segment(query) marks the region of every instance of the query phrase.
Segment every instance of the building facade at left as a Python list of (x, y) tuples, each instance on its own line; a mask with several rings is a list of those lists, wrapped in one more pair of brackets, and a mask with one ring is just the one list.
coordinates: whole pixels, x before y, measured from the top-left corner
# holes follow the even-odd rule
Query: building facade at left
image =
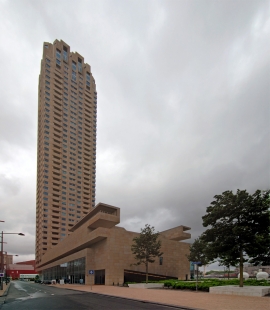
[(93, 209), (95, 205), (96, 152), (97, 104), (97, 94), (95, 80), (92, 74), (90, 65), (84, 62), (84, 57), (78, 53), (70, 51), (70, 46), (63, 41), (55, 40), (53, 44), (45, 42), (43, 46), (43, 57), (41, 61), (41, 68), (39, 77), (38, 98), (38, 132), (37, 165), (36, 214), (36, 265), (38, 266), (43, 255), (64, 239), (70, 233), (69, 229)]

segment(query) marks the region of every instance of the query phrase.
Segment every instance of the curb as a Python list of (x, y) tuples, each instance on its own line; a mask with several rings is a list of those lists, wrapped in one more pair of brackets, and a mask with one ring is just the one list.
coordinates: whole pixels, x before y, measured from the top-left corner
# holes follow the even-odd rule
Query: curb
[(77, 289), (71, 288), (64, 288), (64, 289), (76, 291), (79, 291), (83, 293), (90, 293), (102, 296), (105, 296), (109, 298), (116, 298), (128, 300), (145, 303), (151, 304), (153, 305), (164, 306), (177, 309), (184, 310), (203, 310), (198, 308), (193, 308), (184, 306), (180, 306), (171, 304), (162, 303), (151, 301), (140, 299), (135, 299), (126, 297), (111, 295), (94, 292), (88, 291), (82, 291)]
[(9, 283), (5, 290), (5, 291), (1, 297), (0, 295), (0, 309), (5, 302), (6, 298), (8, 294), (11, 283)]

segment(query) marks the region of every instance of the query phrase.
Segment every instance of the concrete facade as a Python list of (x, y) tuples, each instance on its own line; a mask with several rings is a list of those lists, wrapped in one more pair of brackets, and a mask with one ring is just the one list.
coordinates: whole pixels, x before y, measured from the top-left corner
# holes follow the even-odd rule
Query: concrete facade
[(230, 285), (226, 286), (221, 286), (211, 287), (209, 291), (212, 294), (221, 294), (230, 295), (247, 296), (251, 296), (262, 297), (266, 295), (270, 294), (270, 286), (246, 286), (242, 287)]
[[(110, 285), (124, 282), (124, 274), (125, 270), (137, 272), (145, 272), (145, 265), (135, 266), (131, 264), (137, 263), (131, 251), (131, 246), (133, 242), (133, 238), (140, 234), (132, 232), (120, 227), (116, 226), (120, 221), (120, 209), (100, 202), (95, 208), (70, 229), (72, 233), (52, 249), (48, 251), (42, 256), (41, 261), (37, 269), (39, 272), (44, 274), (49, 269), (58, 267), (81, 258), (85, 258), (85, 284), (94, 284), (94, 278), (89, 275), (89, 270), (93, 270), (97, 271), (104, 270), (105, 274), (105, 284)], [(190, 238), (190, 233), (184, 232), (191, 228), (184, 226), (179, 226), (172, 229), (160, 232), (160, 238), (162, 245), (163, 258), (162, 265), (157, 257), (155, 262), (149, 265), (149, 273), (156, 275), (162, 275), (168, 277), (175, 277), (179, 279), (186, 279), (189, 275), (189, 262), (186, 256), (189, 252), (190, 245), (181, 241)], [(60, 277), (55, 273), (50, 277)]]
[(55, 246), (69, 234), (69, 229), (95, 206), (96, 145), (97, 97), (95, 80), (92, 74), (90, 65), (84, 62), (84, 57), (76, 52), (71, 52), (69, 46), (63, 41), (55, 40), (53, 44), (47, 42), (43, 43), (43, 55), (39, 79), (38, 96), (38, 129), (36, 210), (36, 264), (40, 264), (42, 255)]
[(3, 251), (3, 255), (2, 255), (2, 253), (0, 250), (0, 265), (2, 262), (1, 263), (2, 256), (3, 256), (3, 262), (4, 268), (5, 270), (5, 266), (9, 264), (13, 264), (13, 255), (8, 254)]

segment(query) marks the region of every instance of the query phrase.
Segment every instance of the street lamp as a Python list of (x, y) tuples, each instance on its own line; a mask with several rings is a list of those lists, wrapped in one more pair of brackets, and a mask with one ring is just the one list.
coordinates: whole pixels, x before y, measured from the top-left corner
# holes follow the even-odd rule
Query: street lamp
[[(4, 272), (4, 267), (3, 269), (4, 263), (3, 265), (4, 261), (3, 263), (4, 258), (3, 253), (3, 243), (4, 243), (3, 239), (3, 235), (6, 234), (15, 234), (21, 236), (26, 236), (22, 233), (4, 233), (2, 230), (1, 237), (1, 272), (5, 273)], [(3, 282), (1, 278), (1, 290), (3, 290)]]

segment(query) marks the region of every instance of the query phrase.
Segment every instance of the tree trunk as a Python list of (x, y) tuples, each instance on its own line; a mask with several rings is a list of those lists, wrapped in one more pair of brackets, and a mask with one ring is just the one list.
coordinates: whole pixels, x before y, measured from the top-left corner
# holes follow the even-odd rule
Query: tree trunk
[(243, 287), (243, 252), (241, 249), (240, 254), (240, 265), (239, 263), (240, 269), (240, 278), (239, 287)]
[(146, 262), (146, 285), (148, 282), (148, 262)]

